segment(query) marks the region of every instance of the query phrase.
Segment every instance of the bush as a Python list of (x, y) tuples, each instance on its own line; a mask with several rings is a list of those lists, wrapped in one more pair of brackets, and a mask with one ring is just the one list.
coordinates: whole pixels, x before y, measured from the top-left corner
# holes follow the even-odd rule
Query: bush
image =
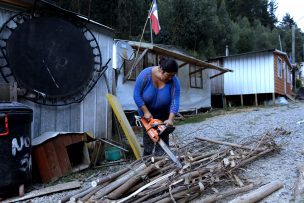
[(300, 79), (296, 79), (296, 88), (302, 87), (302, 81)]

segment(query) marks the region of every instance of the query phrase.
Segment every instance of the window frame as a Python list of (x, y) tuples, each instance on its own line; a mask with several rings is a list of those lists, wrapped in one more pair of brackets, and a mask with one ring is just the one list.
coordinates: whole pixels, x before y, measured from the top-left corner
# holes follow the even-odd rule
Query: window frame
[(289, 68), (287, 68), (287, 83), (290, 84), (291, 84), (292, 76), (291, 72)]
[[(195, 66), (191, 66), (190, 64), (189, 69), (189, 78), (190, 88), (204, 89), (203, 88), (203, 71), (204, 69), (200, 67)], [(195, 78), (194, 79), (194, 80), (191, 79)]]
[(282, 75), (283, 69), (283, 60), (279, 57), (278, 56), (277, 67), (277, 74), (278, 78), (280, 78), (281, 80), (283, 73)]

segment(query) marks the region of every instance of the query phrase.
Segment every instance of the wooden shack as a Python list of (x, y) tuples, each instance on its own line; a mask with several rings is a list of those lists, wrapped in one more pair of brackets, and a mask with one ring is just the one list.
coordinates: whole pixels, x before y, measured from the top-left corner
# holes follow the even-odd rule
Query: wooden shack
[[(275, 49), (268, 50), (265, 50), (218, 57), (208, 60), (208, 62), (222, 67), (226, 67), (234, 71), (223, 75), (222, 75), (214, 79), (211, 83), (212, 101), (215, 106), (240, 105), (256, 105), (263, 104), (264, 101), (269, 100), (275, 101), (276, 97), (281, 96), (291, 97), (292, 93), (292, 72), (293, 68), (286, 53)], [(213, 71), (214, 75), (218, 71)]]

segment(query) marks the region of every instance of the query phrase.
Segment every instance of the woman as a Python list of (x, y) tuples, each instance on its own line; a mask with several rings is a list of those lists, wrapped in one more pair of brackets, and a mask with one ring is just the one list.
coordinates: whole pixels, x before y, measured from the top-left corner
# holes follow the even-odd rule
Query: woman
[[(178, 66), (175, 60), (168, 58), (162, 58), (159, 63), (161, 65), (146, 68), (140, 73), (136, 80), (134, 91), (134, 100), (138, 108), (139, 115), (149, 121), (152, 118), (159, 119), (163, 121), (168, 126), (173, 124), (174, 118), (179, 108), (180, 86), (178, 78), (175, 76), (178, 71)], [(154, 147), (154, 143), (144, 131), (143, 139), (144, 149), (144, 156), (152, 154)], [(155, 151), (155, 155), (161, 155), (164, 153), (161, 147), (157, 144)], [(165, 135), (161, 137), (166, 144), (169, 145), (169, 135)]]

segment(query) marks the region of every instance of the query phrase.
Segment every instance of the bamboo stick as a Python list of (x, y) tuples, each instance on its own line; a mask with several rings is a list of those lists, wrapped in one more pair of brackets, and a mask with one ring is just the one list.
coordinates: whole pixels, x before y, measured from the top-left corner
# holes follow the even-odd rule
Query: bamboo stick
[(253, 203), (261, 200), (272, 193), (279, 189), (283, 187), (283, 183), (278, 181), (273, 181), (261, 187), (254, 191), (244, 195), (236, 198), (229, 202), (230, 203), (242, 203), (246, 202), (247, 203)]
[(229, 196), (234, 195), (241, 193), (246, 192), (253, 189), (254, 185), (255, 184), (251, 184), (240, 188), (237, 188), (223, 192), (222, 192), (218, 194), (210, 195), (206, 197), (203, 199), (201, 199), (201, 202), (208, 203), (216, 202), (218, 200), (225, 198)]
[(76, 192), (66, 196), (63, 198), (59, 200), (58, 199), (58, 203), (64, 203), (68, 201), (69, 201), (70, 197), (74, 196), (76, 194), (84, 191), (87, 190), (87, 187), (85, 187), (81, 189), (76, 191)]
[(144, 196), (138, 199), (133, 201), (133, 203), (140, 203), (152, 196), (164, 191), (165, 190), (169, 187), (167, 185), (163, 185), (165, 186), (162, 186), (158, 188), (157, 189), (150, 192)]
[(94, 188), (96, 187), (87, 187), (87, 190), (85, 190), (79, 193), (74, 195), (71, 197), (70, 196), (70, 201), (75, 202), (76, 202), (77, 199), (82, 197), (86, 195), (96, 189)]
[(205, 141), (214, 143), (219, 144), (226, 145), (239, 148), (250, 150), (263, 151), (264, 151), (268, 148), (262, 147), (264, 148), (257, 148), (246, 146), (241, 145), (233, 143), (219, 141), (213, 140), (206, 138), (199, 137), (195, 137), (195, 139), (202, 141)]
[(126, 182), (119, 187), (117, 188), (108, 195), (108, 198), (111, 199), (116, 199), (118, 198), (124, 193), (131, 187), (135, 185), (143, 176), (146, 176), (154, 170), (155, 170), (159, 167), (157, 166), (161, 166), (166, 163), (166, 160), (162, 160), (160, 161), (155, 163), (146, 168), (142, 171), (137, 174), (135, 174), (135, 176), (131, 178)]
[(171, 176), (175, 175), (177, 173), (174, 171), (170, 173), (160, 177), (160, 178), (157, 179), (153, 181), (139, 189), (135, 192), (124, 198), (116, 202), (118, 203), (122, 203), (126, 201), (136, 195), (140, 192), (144, 190), (150, 186), (158, 182), (159, 181), (163, 181), (161, 180), (166, 179), (170, 177)]
[(295, 185), (294, 190), (294, 202), (304, 202), (304, 165), (301, 165), (297, 166), (297, 167), (299, 174), (298, 179)]
[(87, 194), (77, 201), (79, 203), (84, 203), (85, 202), (92, 196), (101, 188), (99, 187), (103, 187), (101, 186), (96, 186), (94, 190)]
[(98, 179), (94, 181), (91, 182), (92, 187), (96, 186), (101, 184), (112, 180), (116, 178), (130, 170), (129, 167), (126, 167), (112, 174), (110, 174), (100, 179)]
[(94, 199), (98, 199), (101, 198), (118, 187), (132, 177), (139, 172), (146, 168), (146, 165), (144, 164), (142, 164), (135, 169), (136, 170), (130, 171), (127, 174), (111, 183), (98, 191), (95, 196)]

